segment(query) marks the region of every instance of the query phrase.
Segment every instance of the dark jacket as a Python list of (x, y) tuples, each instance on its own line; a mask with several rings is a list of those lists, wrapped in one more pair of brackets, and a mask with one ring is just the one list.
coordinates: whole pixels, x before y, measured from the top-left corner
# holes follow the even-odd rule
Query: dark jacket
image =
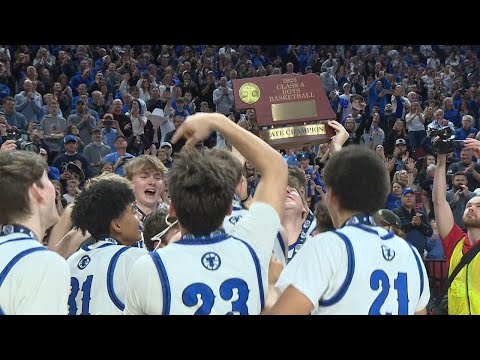
[[(401, 230), (406, 234), (406, 240), (414, 246), (419, 251), (420, 255), (423, 258), (426, 247), (427, 240), (433, 233), (432, 229), (428, 222), (427, 215), (423, 209), (413, 209), (409, 212), (403, 205), (399, 207), (391, 210), (398, 215), (401, 221)], [(417, 213), (421, 213), (421, 224), (418, 226), (412, 226), (411, 222), (413, 217)]]

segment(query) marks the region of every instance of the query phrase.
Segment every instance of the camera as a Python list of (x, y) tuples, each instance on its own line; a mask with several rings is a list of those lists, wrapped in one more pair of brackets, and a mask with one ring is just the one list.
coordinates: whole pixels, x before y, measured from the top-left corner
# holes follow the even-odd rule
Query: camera
[(7, 130), (6, 139), (7, 140), (15, 140), (15, 142), (17, 150), (30, 151), (34, 152), (38, 154), (39, 154), (40, 150), (39, 146), (31, 141), (27, 141), (22, 138), (20, 134), (10, 129), (11, 130)]
[(112, 126), (113, 124), (113, 120), (106, 119), (103, 121), (104, 125)]
[(432, 149), (434, 153), (439, 154), (446, 154), (455, 150), (456, 149), (464, 147), (464, 140), (455, 140), (455, 136), (452, 130), (449, 126), (444, 126), (439, 129), (435, 130), (430, 130), (427, 134), (429, 138), (433, 139), (437, 137), (439, 138), (432, 142)]
[(19, 134), (14, 131), (10, 129), (7, 129), (6, 134), (6, 140), (18, 140), (20, 134)]

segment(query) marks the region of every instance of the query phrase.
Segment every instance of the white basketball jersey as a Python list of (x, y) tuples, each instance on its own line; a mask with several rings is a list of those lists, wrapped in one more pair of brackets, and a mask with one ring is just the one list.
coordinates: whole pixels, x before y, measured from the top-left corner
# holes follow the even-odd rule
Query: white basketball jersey
[(416, 249), (403, 239), (381, 228), (363, 225), (344, 226), (336, 231), (331, 231), (317, 235), (305, 243), (304, 248), (289, 264), (278, 279), (277, 286), (282, 292), (289, 285), (293, 285), (309, 298), (314, 306), (313, 314), (394, 314), (407, 315), (423, 309), (428, 302), (430, 295), (428, 279), (423, 262)]
[(302, 230), (297, 240), (293, 243), (288, 246), (288, 251), (285, 250), (286, 245), (284, 240), (280, 232), (278, 234), (274, 244), (273, 250), (274, 256), (281, 261), (285, 267), (290, 261), (302, 247), (307, 240), (311, 237), (311, 234), (316, 227), (316, 219), (313, 212), (309, 211), (309, 213), (302, 226)]
[(126, 281), (130, 270), (134, 262), (141, 256), (146, 254), (146, 250), (114, 244), (108, 241), (99, 241), (89, 246), (84, 246), (67, 259), (71, 273), (71, 291), (68, 301), (69, 315), (118, 315), (122, 314), (125, 306)]
[[(210, 314), (225, 315), (235, 315), (260, 314), (264, 305), (265, 297), (259, 260), (253, 248), (244, 241), (233, 238), (221, 231), (217, 231), (207, 238), (184, 238), (164, 248), (154, 251), (150, 255), (158, 273), (158, 279), (161, 283), (163, 304), (163, 314), (206, 315)], [(177, 262), (181, 257), (182, 263)], [(151, 298), (156, 298), (154, 293)]]
[(224, 220), (223, 225), (224, 230), (227, 234), (231, 233), (232, 230), (235, 225), (248, 211), (248, 210), (243, 208), (237, 201), (234, 201), (231, 215), (227, 215)]
[(70, 273), (66, 261), (61, 256), (41, 245), (28, 229), (14, 225), (4, 225), (0, 230), (0, 313), (9, 315), (22, 314), (50, 314), (63, 315), (67, 314), (66, 302), (68, 294)]

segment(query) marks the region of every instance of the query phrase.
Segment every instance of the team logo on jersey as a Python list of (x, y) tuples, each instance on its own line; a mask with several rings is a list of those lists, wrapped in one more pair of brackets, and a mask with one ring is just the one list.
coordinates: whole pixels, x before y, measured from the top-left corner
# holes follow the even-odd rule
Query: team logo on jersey
[(237, 223), (242, 216), (233, 216), (229, 218), (229, 222), (234, 225)]
[(220, 259), (219, 255), (213, 252), (208, 252), (203, 255), (201, 260), (202, 264), (207, 270), (211, 270), (212, 271), (216, 270), (220, 267), (221, 263), (221, 259)]
[(391, 249), (384, 245), (381, 246), (382, 252), (382, 254), (385, 260), (390, 261), (394, 259), (395, 255), (395, 251), (392, 249)]
[(77, 265), (78, 268), (82, 270), (82, 269), (86, 268), (88, 264), (89, 264), (91, 260), (89, 256), (88, 255), (84, 255), (80, 260), (78, 264)]

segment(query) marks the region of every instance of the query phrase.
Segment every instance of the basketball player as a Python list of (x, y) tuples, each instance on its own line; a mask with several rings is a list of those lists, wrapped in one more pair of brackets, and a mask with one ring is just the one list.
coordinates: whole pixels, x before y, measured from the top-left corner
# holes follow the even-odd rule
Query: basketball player
[(302, 249), (282, 272), (276, 286), (279, 291), (283, 292), (271, 310), (272, 314), (415, 314), (426, 314), (425, 308), (429, 300), (430, 294), (426, 271), (418, 251), (403, 239), (384, 229), (375, 225), (370, 215), (382, 207), (389, 190), (389, 183), (383, 162), (372, 151), (363, 149), (358, 146), (348, 146), (330, 158), (324, 169), (324, 179), (327, 187), (326, 202), (333, 224), (337, 230), (325, 232), (315, 236), (304, 244)]
[(69, 315), (80, 315), (99, 314), (108, 315), (123, 314), (124, 307), (127, 276), (135, 260), (146, 253), (145, 249), (130, 247), (140, 238), (139, 221), (136, 215), (134, 204), (135, 196), (127, 180), (117, 176), (113, 179), (103, 180), (91, 184), (78, 195), (72, 213), (72, 219), (74, 227), (78, 227), (83, 232), (87, 231), (91, 234), (91, 238), (87, 240), (90, 245), (85, 244), (75, 253), (67, 259), (71, 272), (71, 291), (68, 301)]
[(1, 313), (8, 314), (67, 314), (67, 303), (70, 275), (67, 263), (61, 256), (47, 249), (40, 244), (47, 229), (56, 223), (60, 219), (55, 204), (55, 188), (48, 178), (48, 167), (44, 159), (32, 152), (26, 151), (17, 151), (7, 152), (1, 151), (0, 156), (0, 225), (0, 251), (0, 305)]
[[(268, 268), (274, 240), (279, 229), (284, 206), (284, 192), (286, 187), (287, 167), (281, 155), (262, 140), (239, 126), (220, 113), (198, 113), (189, 117), (177, 131), (173, 139), (174, 143), (182, 137), (187, 138), (186, 149), (179, 153), (169, 173), (168, 183), (171, 200), (169, 213), (177, 218), (183, 238), (138, 259), (129, 275), (125, 314), (259, 314), (264, 306), (268, 280)], [(262, 179), (257, 188), (249, 211), (235, 226), (229, 235), (221, 227), (226, 215), (232, 211), (232, 201), (239, 178), (232, 171), (233, 155), (225, 150), (216, 149), (199, 151), (193, 150), (194, 144), (208, 137), (212, 131), (217, 131), (262, 173)]]

